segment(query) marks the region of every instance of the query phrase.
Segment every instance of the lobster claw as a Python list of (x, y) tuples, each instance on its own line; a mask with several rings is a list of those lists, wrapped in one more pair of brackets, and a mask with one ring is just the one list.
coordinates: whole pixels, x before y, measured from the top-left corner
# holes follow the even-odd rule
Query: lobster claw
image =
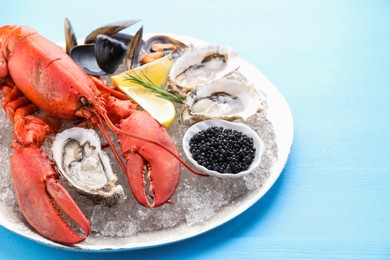
[[(138, 202), (142, 205), (148, 207), (157, 207), (168, 201), (175, 191), (180, 179), (180, 162), (175, 159), (172, 155), (162, 148), (152, 143), (143, 141), (138, 139), (123, 135), (119, 135), (119, 141), (123, 155), (126, 160), (126, 173), (133, 194)], [(129, 117), (120, 122), (119, 128), (135, 135), (144, 137), (159, 143), (171, 150), (177, 152), (177, 148), (163, 126), (162, 126), (145, 111), (133, 110)]]
[[(16, 143), (13, 143), (14, 153), (11, 157), (11, 167), (12, 177), (19, 206), (23, 214), (31, 226), (44, 237), (63, 244), (74, 244), (85, 240), (90, 231), (90, 224), (86, 218), (65, 189), (57, 182), (58, 176), (53, 167), (53, 163), (49, 159), (47, 155), (36, 146), (24, 147)], [(77, 234), (63, 218), (60, 213), (60, 210), (79, 226), (84, 233), (84, 237)]]

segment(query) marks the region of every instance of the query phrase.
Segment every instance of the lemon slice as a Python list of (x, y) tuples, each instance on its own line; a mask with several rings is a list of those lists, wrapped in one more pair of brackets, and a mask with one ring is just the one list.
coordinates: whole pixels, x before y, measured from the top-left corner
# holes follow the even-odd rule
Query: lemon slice
[(175, 107), (171, 101), (157, 97), (157, 94), (139, 84), (126, 80), (125, 79), (130, 75), (141, 77), (142, 79), (146, 79), (146, 77), (157, 86), (164, 87), (167, 83), (169, 71), (172, 65), (172, 59), (170, 55), (166, 56), (137, 68), (122, 73), (111, 77), (113, 84), (132, 100), (137, 103), (161, 124), (168, 128), (172, 123), (175, 117), (176, 113)]
[(175, 117), (176, 111), (174, 106), (172, 102), (161, 98), (157, 97), (157, 95), (151, 92), (147, 88), (137, 86), (129, 87), (120, 86), (122, 91), (129, 97), (137, 103), (153, 117), (159, 122), (163, 125), (168, 128), (172, 123)]
[(129, 75), (133, 76), (137, 76), (145, 80), (146, 76), (151, 81), (157, 86), (161, 87), (165, 87), (167, 83), (168, 79), (168, 75), (170, 70), (172, 66), (172, 55), (167, 55), (163, 57), (151, 62), (144, 65), (136, 68), (111, 77), (112, 82), (116, 87), (123, 86), (141, 86), (126, 79)]

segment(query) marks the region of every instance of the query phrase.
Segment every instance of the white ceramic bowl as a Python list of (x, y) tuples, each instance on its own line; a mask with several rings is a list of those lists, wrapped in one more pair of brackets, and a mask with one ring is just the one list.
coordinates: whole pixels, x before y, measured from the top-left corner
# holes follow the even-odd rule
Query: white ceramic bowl
[[(259, 166), (264, 150), (264, 145), (257, 133), (248, 126), (244, 124), (240, 123), (236, 123), (223, 120), (214, 120), (210, 120), (202, 121), (193, 125), (188, 129), (183, 137), (183, 149), (186, 156), (197, 169), (201, 172), (208, 175), (217, 177), (222, 178), (238, 178), (250, 173), (257, 167)], [(189, 143), (191, 139), (195, 134), (212, 126), (222, 127), (226, 129), (231, 129), (240, 132), (253, 139), (253, 145), (256, 150), (255, 154), (255, 158), (250, 166), (247, 170), (236, 173), (220, 173), (216, 171), (210, 170), (199, 164), (194, 160), (190, 151)]]

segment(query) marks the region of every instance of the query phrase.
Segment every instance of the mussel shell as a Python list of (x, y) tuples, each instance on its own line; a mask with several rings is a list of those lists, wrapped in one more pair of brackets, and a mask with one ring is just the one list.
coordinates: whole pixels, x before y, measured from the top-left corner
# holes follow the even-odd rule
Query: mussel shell
[(109, 73), (104, 72), (99, 66), (96, 59), (95, 52), (95, 45), (93, 44), (87, 44), (85, 45), (80, 45), (73, 47), (70, 51), (70, 56), (88, 75), (101, 76), (107, 75)]
[(65, 46), (66, 52), (69, 56), (70, 51), (73, 47), (77, 46), (77, 39), (73, 29), (70, 22), (68, 18), (65, 18), (64, 24), (65, 36), (66, 48)]
[(114, 73), (117, 68), (123, 61), (127, 48), (124, 44), (117, 40), (111, 37), (104, 35), (98, 35), (94, 44), (90, 44), (80, 45), (73, 47), (70, 52), (71, 57), (87, 74), (97, 76), (102, 76)]
[[(110, 36), (110, 37), (123, 43), (124, 45), (129, 46), (129, 45), (135, 36), (135, 35), (128, 34), (122, 33), (118, 33), (116, 34)], [(139, 39), (140, 43), (139, 44), (144, 47), (145, 43), (142, 39)]]
[(126, 61), (127, 69), (131, 69), (137, 66), (140, 52), (143, 46), (143, 40), (142, 42), (143, 32), (143, 26), (141, 26), (141, 27), (137, 32), (130, 43), (127, 52), (126, 57)]
[(188, 46), (182, 42), (180, 41), (165, 35), (155, 35), (147, 40), (145, 43), (144, 48), (147, 53), (153, 52), (152, 47), (153, 45), (157, 43), (168, 44), (172, 44), (176, 46), (176, 50), (173, 54), (172, 52), (173, 58), (177, 58), (181, 56), (188, 48)]
[(95, 40), (95, 55), (98, 66), (104, 71), (110, 74), (114, 73), (115, 71), (122, 62), (127, 49), (125, 45), (119, 41), (113, 38), (106, 35), (98, 35)]
[(91, 43), (95, 41), (97, 35), (101, 34), (108, 35), (112, 35), (117, 33), (122, 30), (131, 26), (139, 22), (141, 20), (123, 20), (125, 21), (120, 21), (108, 24), (98, 28), (89, 34), (85, 39), (85, 44)]
[(114, 38), (114, 39), (119, 41), (126, 45), (128, 45), (134, 37), (134, 35), (127, 34), (123, 33), (117, 33), (110, 36), (110, 37)]

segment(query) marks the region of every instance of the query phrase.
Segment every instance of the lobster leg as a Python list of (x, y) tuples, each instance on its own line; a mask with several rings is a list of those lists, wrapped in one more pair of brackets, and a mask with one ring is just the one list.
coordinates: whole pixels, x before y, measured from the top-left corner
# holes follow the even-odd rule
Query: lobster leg
[[(33, 105), (28, 103), (24, 97), (16, 94), (18, 92), (15, 86), (10, 92), (9, 87), (3, 87), (3, 107), (11, 119), (14, 123), (14, 141), (12, 145), (14, 152), (11, 158), (11, 168), (12, 178), (19, 206), (23, 214), (31, 226), (40, 234), (54, 241), (65, 244), (74, 244), (85, 240), (90, 231), (89, 222), (75, 203), (68, 193), (58, 182), (58, 176), (51, 162), (46, 154), (39, 148), (43, 143), (47, 134), (51, 133), (57, 128), (56, 123), (48, 118), (43, 118), (32, 115), (28, 115), (38, 109)], [(78, 235), (62, 217), (60, 213), (60, 210), (78, 225), (84, 232), (85, 236)]]

